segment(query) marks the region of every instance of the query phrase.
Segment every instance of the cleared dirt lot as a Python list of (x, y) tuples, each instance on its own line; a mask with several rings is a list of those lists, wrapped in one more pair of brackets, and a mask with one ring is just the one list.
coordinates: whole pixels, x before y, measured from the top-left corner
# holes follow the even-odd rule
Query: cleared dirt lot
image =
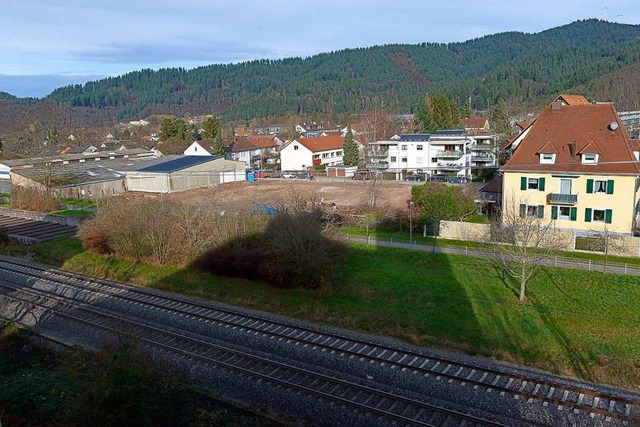
[[(262, 179), (253, 183), (241, 182), (223, 184), (213, 188), (206, 188), (171, 194), (163, 197), (187, 203), (198, 204), (202, 202), (215, 200), (223, 210), (231, 211), (251, 208), (253, 202), (268, 204), (275, 204), (286, 203), (296, 197), (301, 197), (307, 200), (312, 198), (318, 202), (323, 201), (327, 206), (336, 203), (338, 210), (368, 204), (372, 186), (371, 181), (336, 180), (322, 179), (311, 180), (295, 179)], [(405, 210), (411, 195), (411, 183), (387, 182), (375, 182), (374, 189), (377, 195), (377, 204), (380, 208), (392, 210)]]

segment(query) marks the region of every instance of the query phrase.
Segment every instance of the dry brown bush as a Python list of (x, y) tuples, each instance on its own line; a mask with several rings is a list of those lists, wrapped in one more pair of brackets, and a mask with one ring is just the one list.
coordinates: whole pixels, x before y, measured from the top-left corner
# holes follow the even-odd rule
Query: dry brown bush
[(51, 196), (45, 191), (41, 189), (26, 187), (14, 187), (11, 196), (11, 207), (15, 209), (21, 209), (42, 212), (49, 212), (58, 210), (60, 205), (59, 201)]

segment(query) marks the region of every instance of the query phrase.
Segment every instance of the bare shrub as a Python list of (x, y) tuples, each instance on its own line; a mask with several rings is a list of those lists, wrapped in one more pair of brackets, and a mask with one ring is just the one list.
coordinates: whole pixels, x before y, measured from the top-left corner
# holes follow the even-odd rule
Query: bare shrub
[(14, 187), (11, 196), (11, 208), (20, 209), (42, 212), (49, 212), (58, 210), (60, 205), (59, 201), (51, 196), (45, 191), (41, 189), (26, 187)]

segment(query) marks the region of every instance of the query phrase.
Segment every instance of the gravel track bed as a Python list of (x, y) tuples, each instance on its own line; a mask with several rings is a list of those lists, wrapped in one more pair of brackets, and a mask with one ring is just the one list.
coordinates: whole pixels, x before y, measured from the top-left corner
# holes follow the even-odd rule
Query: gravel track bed
[[(152, 325), (170, 326), (174, 332), (215, 344), (243, 350), (251, 349), (252, 353), (278, 360), (292, 362), (298, 366), (349, 379), (365, 385), (384, 384), (384, 388), (401, 395), (457, 409), (462, 412), (472, 404), (477, 413), (507, 425), (581, 425), (610, 426), (625, 425), (618, 419), (607, 420), (601, 416), (592, 417), (582, 412), (552, 407), (535, 400), (528, 402), (524, 399), (485, 390), (445, 379), (436, 379), (433, 375), (425, 376), (325, 351), (321, 351), (229, 327), (220, 327), (191, 317), (110, 298), (96, 297), (83, 291), (73, 291), (44, 280), (37, 280), (30, 283), (34, 288), (82, 299), (93, 308), (136, 322)], [(175, 355), (156, 349), (151, 351), (157, 358), (225, 397), (265, 408), (278, 415), (287, 414), (315, 425), (336, 425), (335, 421), (323, 423), (327, 419), (346, 411), (335, 405), (302, 396), (244, 375), (221, 374), (222, 369), (204, 366), (201, 362), (185, 361)], [(404, 350), (495, 369), (497, 365), (490, 360), (419, 348), (394, 340), (325, 327), (269, 314), (191, 298), (177, 296), (180, 300), (233, 311), (267, 320), (272, 319), (318, 332), (338, 333), (346, 338), (382, 343)], [(18, 309), (13, 304), (3, 304), (2, 316), (33, 326), (60, 341), (95, 348), (108, 337), (103, 332), (87, 331), (77, 324), (43, 314), (35, 315), (36, 310)], [(506, 373), (522, 374), (557, 383), (584, 387), (585, 383), (536, 371), (520, 369), (511, 365), (499, 364), (498, 369)], [(588, 388), (640, 401), (638, 394), (587, 383)], [(363, 414), (348, 414), (349, 423), (356, 425), (371, 425), (372, 418)], [(172, 294), (145, 288), (150, 295), (177, 297)], [(7, 281), (21, 280), (18, 275), (10, 276), (3, 271), (3, 279)]]

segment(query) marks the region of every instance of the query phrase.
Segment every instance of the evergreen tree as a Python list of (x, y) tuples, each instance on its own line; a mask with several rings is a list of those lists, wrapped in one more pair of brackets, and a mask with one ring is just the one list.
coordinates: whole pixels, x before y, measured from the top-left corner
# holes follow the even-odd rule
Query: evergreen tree
[(492, 130), (496, 132), (496, 133), (509, 134), (511, 129), (510, 125), (510, 121), (508, 109), (504, 101), (500, 101), (491, 109), (490, 120)]
[(346, 165), (357, 165), (359, 161), (359, 150), (358, 145), (354, 140), (352, 131), (350, 126), (349, 126), (344, 138), (343, 149), (343, 163)]
[(216, 139), (221, 131), (220, 121), (215, 117), (207, 117), (202, 124), (203, 133), (202, 134), (202, 138), (207, 139), (205, 138)]
[(225, 156), (226, 152), (226, 148), (223, 141), (222, 136), (220, 131), (218, 131), (215, 137), (214, 146), (214, 155)]

